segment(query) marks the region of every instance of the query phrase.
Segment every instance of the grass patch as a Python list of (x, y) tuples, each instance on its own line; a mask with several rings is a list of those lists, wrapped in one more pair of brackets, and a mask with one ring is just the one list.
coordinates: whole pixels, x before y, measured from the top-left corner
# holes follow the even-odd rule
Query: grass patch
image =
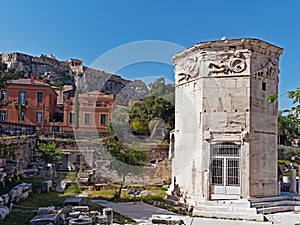
[(5, 187), (1, 187), (0, 190), (0, 195), (6, 194), (9, 193), (10, 190), (17, 185), (24, 182), (27, 183), (31, 183), (32, 185), (32, 189), (35, 190), (36, 188), (40, 188), (40, 185), (43, 180), (44, 179), (30, 178), (16, 177), (10, 181), (7, 179), (6, 178), (5, 185), (6, 183)]
[(17, 212), (13, 212), (7, 217), (6, 217), (4, 221), (1, 221), (1, 225), (22, 225), (29, 224), (30, 220), (36, 215), (36, 213), (30, 212), (23, 212), (25, 213)]
[[(64, 193), (58, 193), (53, 191), (46, 193), (39, 194), (34, 192), (32, 192), (28, 198), (20, 201), (20, 202), (14, 204), (13, 208), (13, 212), (4, 219), (6, 220), (1, 221), (0, 225), (22, 225), (29, 224), (31, 219), (36, 215), (36, 211), (41, 207), (55, 206), (56, 207), (63, 207), (63, 203), (67, 197), (74, 197), (81, 192), (80, 188), (75, 184), (71, 184), (65, 189)], [(137, 224), (129, 218), (118, 213), (114, 211), (114, 223), (124, 224), (126, 223)], [(109, 196), (113, 196), (116, 190), (106, 190), (104, 191), (100, 191), (100, 195), (95, 190), (96, 194), (93, 196), (102, 196), (104, 200), (104, 198)], [(91, 203), (89, 200), (87, 203), (91, 211), (98, 211), (102, 212), (103, 208), (100, 204)]]
[(30, 220), (36, 215), (36, 211), (41, 207), (55, 206), (56, 207), (63, 207), (63, 203), (67, 197), (75, 197), (79, 192), (80, 194), (80, 189), (75, 185), (70, 185), (63, 194), (52, 191), (51, 192), (39, 194), (33, 191), (28, 198), (21, 201), (17, 203), (12, 203), (14, 204), (12, 213), (6, 217), (4, 221), (1, 221), (1, 225), (22, 225), (29, 224)]
[(35, 193), (31, 193), (29, 197), (26, 199), (14, 204), (13, 208), (13, 212), (4, 219), (6, 220), (2, 221), (1, 220), (1, 225), (22, 225), (29, 224), (30, 220), (36, 215), (36, 210), (41, 207), (47, 207), (52, 205), (56, 207), (62, 207), (64, 201), (67, 197), (71, 197), (73, 195), (67, 194), (61, 194), (54, 192), (48, 192), (50, 193), (45, 193), (39, 194)]
[(77, 184), (71, 184), (65, 189), (64, 193), (67, 195), (71, 195), (74, 196), (72, 195), (76, 196), (76, 195), (81, 193), (81, 190)]
[[(40, 194), (36, 193), (36, 189), (39, 189), (43, 179), (26, 178), (22, 178), (19, 180), (15, 180), (9, 184), (7, 183), (6, 189), (0, 189), (2, 191), (6, 193), (17, 184), (23, 182), (32, 183), (33, 191), (28, 198), (17, 203), (13, 207), (13, 212), (2, 221), (1, 220), (1, 225), (21, 225), (29, 224), (30, 220), (36, 215), (36, 211), (41, 207), (55, 206), (56, 207), (63, 207), (63, 203), (67, 197), (74, 197), (81, 193), (81, 189), (75, 182), (71, 184), (65, 189), (64, 193), (58, 193), (53, 191)], [(138, 189), (142, 190), (142, 201), (151, 204), (173, 211), (175, 209), (165, 205), (163, 199), (166, 195), (166, 188), (162, 187), (145, 186), (141, 187), (135, 186), (126, 186), (122, 191), (120, 202), (139, 201), (141, 200), (141, 196), (133, 196), (128, 194), (131, 189)], [(89, 199), (103, 199), (111, 201), (117, 201), (114, 197), (120, 186), (113, 184), (106, 184), (99, 191), (93, 190), (85, 190), (89, 196)], [(59, 172), (57, 177), (54, 182), (63, 179), (70, 181), (76, 181), (76, 172)], [(136, 223), (129, 218), (114, 211), (114, 222), (120, 224), (129, 223), (133, 224)], [(89, 202), (88, 200), (87, 205), (89, 205), (91, 211), (98, 211), (102, 212), (103, 208), (101, 205)]]
[[(181, 207), (173, 207), (175, 206), (164, 201), (164, 199), (166, 196), (166, 190), (168, 190), (164, 187), (158, 186), (146, 186), (141, 188), (143, 190), (142, 193), (142, 201), (145, 203), (159, 207), (167, 210), (170, 211), (181, 214), (186, 215), (189, 213), (185, 208)], [(125, 187), (122, 191), (121, 198), (119, 199), (115, 199), (114, 196), (117, 191), (118, 193), (118, 187), (111, 188), (108, 190), (92, 191), (88, 191), (89, 197), (92, 199), (102, 199), (110, 201), (123, 202), (128, 202), (139, 201), (141, 200), (141, 196), (137, 196), (135, 197), (131, 195), (128, 195), (128, 192), (132, 189), (140, 189), (138, 188), (139, 187), (135, 187), (127, 186), (129, 187)]]
[(141, 196), (137, 196), (135, 197), (132, 195), (128, 194), (131, 189), (138, 189), (142, 190), (142, 197), (143, 201), (147, 202), (151, 199), (154, 201), (163, 201), (163, 199), (166, 195), (166, 189), (162, 187), (148, 186), (141, 187), (129, 186), (123, 188), (121, 194), (121, 198), (119, 199), (115, 199), (115, 194), (119, 191), (118, 186), (114, 185), (110, 185), (106, 187), (103, 187), (103, 189), (98, 191), (94, 190), (88, 190), (87, 192), (90, 198), (93, 199), (102, 199), (110, 201), (126, 202), (139, 201), (141, 198)]

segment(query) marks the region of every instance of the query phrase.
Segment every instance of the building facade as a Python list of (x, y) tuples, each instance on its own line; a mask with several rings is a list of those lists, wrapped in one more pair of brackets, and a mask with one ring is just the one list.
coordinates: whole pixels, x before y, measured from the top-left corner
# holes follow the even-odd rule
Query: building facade
[(105, 135), (109, 133), (107, 125), (110, 119), (111, 111), (113, 107), (114, 101), (114, 94), (106, 94), (99, 91), (94, 91), (86, 93), (78, 94), (78, 99), (76, 99), (75, 91), (69, 91), (64, 93), (64, 109), (63, 130), (69, 132), (73, 131), (79, 133), (95, 133)]
[(44, 82), (39, 80), (35, 80), (33, 75), (29, 78), (20, 78), (16, 80), (10, 80), (5, 88), (1, 89), (1, 98), (0, 117), (0, 121), (16, 123), (21, 123), (25, 124), (36, 125), (37, 130), (45, 130), (53, 120), (56, 111), (56, 107), (57, 95), (54, 89), (49, 85)]
[(172, 184), (168, 192), (170, 196), (175, 196), (181, 201), (194, 206), (202, 202), (218, 198), (237, 198), (248, 199), (252, 197), (260, 197), (275, 196), (279, 194), (277, 176), (277, 123), (278, 109), (277, 102), (270, 104), (267, 97), (278, 93), (278, 68), (279, 58), (282, 53), (283, 49), (257, 39), (244, 39), (228, 40), (224, 38), (224, 40), (199, 43), (177, 54), (173, 58), (175, 66), (175, 129), (172, 135), (173, 142), (171, 151), (172, 161)]

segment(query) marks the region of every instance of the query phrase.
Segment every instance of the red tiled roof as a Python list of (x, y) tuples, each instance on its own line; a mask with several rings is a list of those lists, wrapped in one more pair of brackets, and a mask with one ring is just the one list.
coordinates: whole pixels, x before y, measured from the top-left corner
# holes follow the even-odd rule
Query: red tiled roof
[[(20, 79), (12, 80), (8, 81), (9, 84), (19, 84), (32, 85), (30, 77), (29, 79), (22, 78), (18, 78)], [(51, 86), (50, 85), (43, 82), (42, 81), (34, 80), (33, 86), (34, 85), (47, 86)]]

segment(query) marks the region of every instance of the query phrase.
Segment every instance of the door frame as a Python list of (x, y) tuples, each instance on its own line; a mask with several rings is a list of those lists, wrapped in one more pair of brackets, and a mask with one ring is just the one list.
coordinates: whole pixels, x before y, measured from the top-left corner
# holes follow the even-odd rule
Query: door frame
[[(240, 195), (241, 191), (241, 145), (236, 145), (232, 143), (222, 143), (220, 144), (215, 144), (211, 146), (211, 185), (213, 194), (234, 195)], [(231, 165), (230, 169), (227, 167)]]

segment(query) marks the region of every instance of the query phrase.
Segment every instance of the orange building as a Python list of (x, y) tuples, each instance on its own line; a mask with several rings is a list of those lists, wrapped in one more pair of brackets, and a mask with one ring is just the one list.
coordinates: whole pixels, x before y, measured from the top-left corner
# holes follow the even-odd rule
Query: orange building
[(86, 93), (78, 94), (78, 100), (76, 101), (75, 95), (75, 91), (69, 91), (64, 93), (64, 108), (63, 131), (69, 132), (74, 131), (81, 133), (96, 133), (100, 134), (105, 135), (109, 133), (107, 126), (111, 114), (110, 112), (113, 107), (114, 99), (114, 94), (106, 94), (99, 91), (94, 91)]
[(43, 82), (44, 81), (35, 80), (33, 75), (31, 75), (31, 78), (20, 78), (16, 80), (10, 80), (5, 88), (1, 89), (0, 114), (0, 121), (36, 125), (37, 130), (49, 130), (50, 126), (50, 122), (53, 121), (56, 110), (57, 95), (54, 89), (50, 85)]

